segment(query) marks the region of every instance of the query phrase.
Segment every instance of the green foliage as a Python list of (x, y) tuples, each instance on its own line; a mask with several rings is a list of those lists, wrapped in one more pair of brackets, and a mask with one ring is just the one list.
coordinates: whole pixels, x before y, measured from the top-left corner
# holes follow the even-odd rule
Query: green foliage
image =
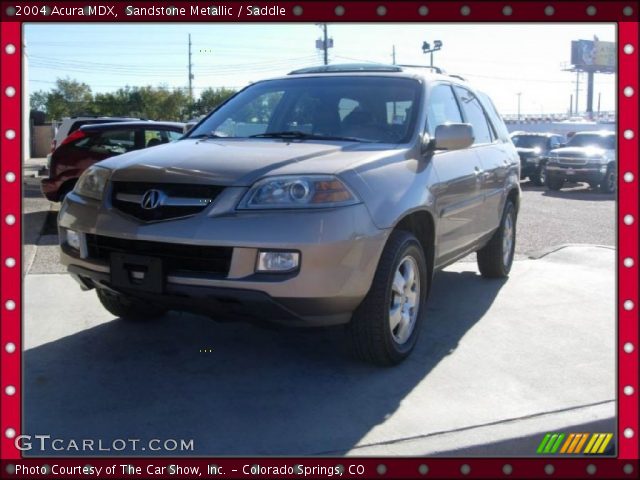
[(212, 88), (208, 88), (202, 91), (199, 99), (194, 103), (192, 112), (194, 116), (207, 114), (236, 93), (236, 90), (226, 88), (222, 87), (217, 89)]
[[(46, 112), (50, 118), (58, 119), (67, 116), (75, 116), (88, 113), (91, 109), (92, 95), (91, 88), (87, 84), (68, 79), (57, 79), (55, 88), (46, 95)], [(42, 92), (36, 92), (40, 94), (40, 100), (43, 100)]]
[(204, 90), (198, 100), (192, 102), (184, 89), (170, 89), (165, 86), (124, 87), (112, 92), (92, 94), (90, 87), (86, 84), (69, 79), (58, 79), (54, 88), (50, 92), (39, 91), (32, 93), (30, 100), (31, 108), (46, 112), (49, 121), (59, 120), (63, 117), (87, 114), (101, 116), (126, 116), (160, 120), (184, 121), (198, 115), (206, 114), (235, 93), (235, 90), (225, 88), (215, 89), (209, 88)]

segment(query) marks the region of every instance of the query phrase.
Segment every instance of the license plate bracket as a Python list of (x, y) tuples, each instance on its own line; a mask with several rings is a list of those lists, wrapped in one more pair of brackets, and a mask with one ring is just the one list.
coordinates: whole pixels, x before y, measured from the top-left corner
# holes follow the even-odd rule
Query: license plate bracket
[(163, 293), (164, 287), (164, 271), (162, 259), (158, 258), (139, 255), (135, 255), (113, 252), (110, 257), (111, 284), (115, 288), (121, 288), (159, 294)]

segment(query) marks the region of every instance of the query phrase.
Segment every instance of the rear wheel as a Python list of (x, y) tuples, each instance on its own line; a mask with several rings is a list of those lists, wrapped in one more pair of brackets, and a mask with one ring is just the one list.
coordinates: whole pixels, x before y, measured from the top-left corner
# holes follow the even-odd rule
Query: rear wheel
[(500, 225), (493, 235), (488, 244), (477, 252), (477, 262), (481, 275), (488, 278), (503, 278), (508, 276), (513, 262), (516, 238), (516, 210), (513, 202), (508, 201), (505, 207)]
[(616, 172), (613, 166), (608, 167), (606, 175), (604, 179), (600, 184), (600, 192), (609, 194), (615, 192), (616, 186)]
[(425, 301), (427, 289), (427, 271), (423, 249), (414, 235), (404, 231), (394, 231), (391, 235), (381, 257), (370, 291), (354, 314), (349, 327), (354, 353), (362, 360), (385, 366), (398, 364), (408, 356), (414, 347), (418, 336), (422, 319), (422, 307)]
[(125, 320), (140, 321), (151, 320), (160, 317), (166, 313), (167, 309), (162, 308), (136, 298), (112, 292), (105, 289), (96, 289), (97, 295), (103, 307), (112, 314)]

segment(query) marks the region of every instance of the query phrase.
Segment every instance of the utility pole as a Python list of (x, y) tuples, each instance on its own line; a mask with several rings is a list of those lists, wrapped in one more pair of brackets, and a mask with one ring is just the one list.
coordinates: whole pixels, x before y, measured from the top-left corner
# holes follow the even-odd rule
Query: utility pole
[(324, 65), (328, 65), (328, 40), (327, 25), (325, 22), (323, 25), (323, 42), (324, 58), (323, 56), (324, 61)]
[(395, 45), (393, 45), (392, 48), (392, 62), (394, 66), (396, 63), (396, 52)]
[(194, 77), (192, 73), (192, 59), (191, 44), (192, 46), (191, 40), (191, 36), (189, 33), (188, 38), (188, 80), (189, 96), (191, 100), (193, 100), (192, 81)]
[(568, 109), (569, 116), (571, 116), (573, 111), (573, 94), (571, 94), (570, 96), (570, 100), (569, 111)]
[(517, 121), (520, 122), (521, 116), (521, 98), (522, 92), (519, 92), (516, 94), (518, 98), (517, 103)]
[(576, 84), (575, 105), (575, 113), (576, 117), (578, 115), (579, 105), (579, 92), (580, 76), (580, 72), (576, 70)]

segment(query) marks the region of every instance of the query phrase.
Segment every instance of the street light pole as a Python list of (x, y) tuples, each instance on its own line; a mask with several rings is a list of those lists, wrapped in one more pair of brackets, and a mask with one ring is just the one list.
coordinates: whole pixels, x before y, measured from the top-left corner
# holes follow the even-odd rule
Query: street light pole
[(433, 58), (433, 53), (441, 49), (443, 45), (442, 41), (438, 40), (434, 40), (434, 44), (432, 49), (431, 46), (428, 42), (424, 41), (422, 45), (423, 54), (430, 53), (430, 66), (433, 67), (434, 65)]
[(517, 103), (517, 121), (520, 122), (521, 118), (521, 98), (522, 92), (518, 92), (517, 95), (518, 100)]

